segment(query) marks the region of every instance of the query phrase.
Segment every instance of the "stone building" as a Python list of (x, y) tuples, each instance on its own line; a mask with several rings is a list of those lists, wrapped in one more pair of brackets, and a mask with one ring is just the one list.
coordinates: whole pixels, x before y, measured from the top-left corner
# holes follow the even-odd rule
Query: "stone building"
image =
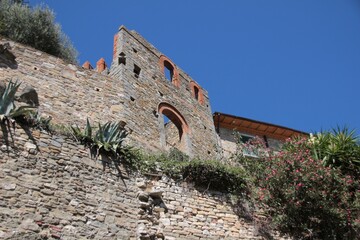
[(309, 134), (307, 133), (286, 127), (268, 123), (241, 117), (218, 112), (215, 112), (213, 115), (214, 124), (218, 135), (220, 139), (220, 144), (223, 152), (224, 158), (229, 156), (236, 151), (236, 147), (239, 135), (241, 137), (241, 141), (245, 143), (249, 140), (255, 137), (259, 137), (264, 140), (265, 146), (274, 150), (278, 150), (286, 139), (290, 138), (294, 136), (305, 136)]
[(156, 149), (166, 150), (170, 147), (176, 147), (190, 156), (211, 157), (216, 157), (218, 150), (216, 133), (213, 125), (209, 98), (207, 92), (168, 57), (161, 53), (136, 32), (128, 30), (122, 26), (114, 38), (114, 53), (109, 75), (123, 85), (123, 99), (122, 110), (124, 120), (133, 131), (133, 139), (145, 145), (150, 144)]

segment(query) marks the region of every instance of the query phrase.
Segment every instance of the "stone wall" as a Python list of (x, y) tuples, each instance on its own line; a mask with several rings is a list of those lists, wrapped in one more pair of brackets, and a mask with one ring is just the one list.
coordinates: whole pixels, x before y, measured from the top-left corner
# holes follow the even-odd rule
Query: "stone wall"
[(29, 47), (8, 40), (0, 37), (0, 44), (9, 43), (11, 47), (12, 54), (16, 57), (16, 65), (12, 67), (0, 66), (0, 83), (19, 80), (21, 82), (20, 91), (27, 86), (31, 86), (37, 91), (40, 105), (38, 110), (42, 113), (51, 116), (54, 123), (68, 124), (77, 123), (82, 125), (86, 123), (87, 116), (94, 121), (98, 121), (105, 122), (110, 120), (117, 121), (122, 119), (122, 101), (123, 89), (117, 80), (93, 70), (88, 70), (81, 67), (69, 64), (60, 59)]
[[(66, 125), (76, 123), (84, 127), (87, 118), (91, 118), (92, 122), (125, 121), (133, 133), (129, 138), (131, 145), (135, 145), (151, 151), (167, 150), (163, 116), (165, 115), (175, 122), (179, 130), (183, 132), (178, 145), (182, 151), (191, 156), (199, 156), (203, 158), (218, 158), (220, 153), (211, 113), (211, 109), (207, 92), (177, 66), (134, 31), (129, 31), (122, 26), (115, 36), (113, 61), (109, 70), (102, 58), (96, 64), (96, 69), (91, 69), (89, 61), (81, 67), (69, 64), (60, 59), (26, 46), (8, 40), (0, 37), (0, 45), (9, 44), (8, 51), (12, 57), (11, 61), (4, 55), (4, 51), (0, 51), (0, 83), (18, 80), (22, 82), (20, 89), (30, 86), (36, 90), (39, 96), (40, 112), (52, 117), (52, 122)], [(165, 78), (164, 71), (165, 66), (173, 68), (174, 77), (171, 82)], [(195, 88), (197, 93), (195, 97)]]
[(226, 158), (230, 157), (230, 156), (236, 152), (237, 146), (236, 139), (234, 134), (234, 130), (232, 130), (225, 128), (219, 128), (219, 136), (221, 143), (221, 147), (223, 151), (223, 156)]
[(225, 195), (218, 193), (200, 191), (184, 183), (177, 183), (167, 177), (154, 175), (148, 176), (137, 176), (133, 174), (127, 174), (123, 169), (121, 178), (116, 170), (110, 167), (104, 167), (101, 161), (90, 158), (88, 150), (66, 137), (17, 126), (15, 131), (8, 132), (2, 127), (0, 138), (0, 238), (17, 239), (37, 239), (41, 236), (56, 239), (151, 239), (210, 239), (260, 239), (255, 226), (246, 222), (235, 214)]

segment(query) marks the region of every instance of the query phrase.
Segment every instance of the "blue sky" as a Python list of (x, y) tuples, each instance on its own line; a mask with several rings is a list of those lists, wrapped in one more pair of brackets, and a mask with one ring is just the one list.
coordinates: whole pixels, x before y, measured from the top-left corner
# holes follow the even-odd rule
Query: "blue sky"
[(116, 0), (97, 1), (51, 0), (44, 1), (30, 0), (30, 4), (34, 5), (43, 2), (55, 11), (57, 19), (80, 53), (79, 60), (81, 64), (88, 59), (94, 66), (99, 58), (104, 57), (107, 63), (111, 64), (113, 37), (120, 25), (124, 25), (129, 29), (136, 30), (157, 48), (171, 59), (209, 92), (212, 110), (285, 126), (304, 131), (310, 132), (329, 129), (338, 125), (356, 129), (360, 133), (359, 91), (360, 87), (360, 0), (225, 0), (221, 1), (209, 0), (184, 0), (180, 1), (158, 0), (136, 0), (132, 1)]

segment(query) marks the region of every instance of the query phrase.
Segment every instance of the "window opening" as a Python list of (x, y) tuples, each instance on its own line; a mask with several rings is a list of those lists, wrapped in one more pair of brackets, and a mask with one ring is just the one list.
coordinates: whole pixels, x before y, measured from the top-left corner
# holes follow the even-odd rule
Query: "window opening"
[(196, 100), (199, 100), (199, 88), (195, 86), (194, 87), (194, 96)]
[(166, 103), (161, 103), (159, 106), (159, 113), (161, 113), (163, 123), (162, 129), (160, 133), (161, 142), (165, 148), (173, 147), (178, 149), (189, 154), (187, 133), (189, 132), (188, 126), (185, 120), (181, 114), (175, 108), (170, 105)]
[(181, 141), (183, 133), (183, 132), (182, 128), (180, 124), (169, 112), (165, 111), (166, 112), (163, 112), (164, 123), (165, 137), (165, 141), (167, 146), (176, 147), (176, 148), (180, 146), (179, 145)]
[(134, 65), (134, 71), (133, 69), (135, 77), (138, 78), (140, 74), (141, 68), (135, 64)]
[(251, 140), (255, 139), (253, 138), (255, 137), (247, 135), (241, 134), (239, 136), (239, 141), (243, 144), (244, 144), (243, 152), (244, 156), (247, 156), (257, 158), (258, 156), (257, 149), (251, 144)]
[(122, 64), (126, 65), (126, 56), (122, 51), (119, 55), (118, 62), (119, 65)]
[(170, 120), (165, 114), (164, 116), (164, 125), (167, 125), (170, 121)]
[(164, 61), (164, 73), (166, 78), (170, 81), (172, 81), (174, 73), (174, 71), (173, 67), (168, 61)]
[(242, 143), (246, 143), (253, 139), (253, 137), (245, 135), (240, 135), (240, 140)]

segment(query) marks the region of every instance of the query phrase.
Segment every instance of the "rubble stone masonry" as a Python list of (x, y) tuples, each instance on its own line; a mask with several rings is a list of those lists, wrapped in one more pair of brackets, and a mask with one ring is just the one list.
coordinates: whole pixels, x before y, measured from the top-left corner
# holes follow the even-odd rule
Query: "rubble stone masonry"
[(235, 214), (226, 196), (218, 192), (206, 192), (200, 191), (184, 183), (177, 183), (163, 176), (149, 177), (129, 175), (123, 170), (121, 179), (116, 170), (108, 167), (104, 167), (101, 161), (90, 158), (88, 150), (81, 145), (64, 136), (18, 127), (11, 133), (0, 131), (0, 239), (38, 239), (42, 237), (52, 239), (164, 239), (171, 240), (188, 239), (262, 239), (257, 234), (257, 228), (253, 225), (244, 221)]
[[(122, 27), (115, 36), (113, 60), (110, 70), (102, 57), (96, 64), (96, 69), (92, 69), (91, 65), (88, 61), (82, 67), (69, 64), (60, 59), (26, 46), (1, 38), (0, 44), (10, 44), (12, 54), (16, 57), (14, 65), (8, 66), (1, 61), (0, 74), (0, 81), (5, 82), (18, 80), (22, 82), (21, 87), (31, 86), (38, 92), (40, 105), (39, 111), (52, 117), (52, 122), (67, 125), (76, 123), (80, 126), (84, 126), (88, 117), (92, 122), (125, 121), (133, 133), (129, 136), (130, 144), (138, 146), (150, 151), (163, 151), (171, 148), (166, 142), (164, 122), (164, 115), (176, 125), (179, 137), (178, 144), (180, 150), (191, 156), (199, 156), (203, 158), (218, 158), (220, 153), (216, 134), (213, 123), (211, 109), (207, 92), (201, 87), (167, 57), (157, 50), (137, 33)], [(171, 79), (166, 79), (165, 71), (169, 71)]]
[[(87, 149), (65, 136), (54, 135), (15, 124), (15, 128), (10, 130), (2, 124), (0, 134), (0, 239), (109, 239), (260, 239), (255, 226), (238, 217), (233, 211), (224, 194), (200, 191), (183, 183), (177, 183), (163, 176), (151, 177), (130, 175), (123, 171), (123, 178), (113, 169), (106, 166), (99, 160), (91, 159)], [(208, 94), (205, 90), (166, 56), (157, 50), (137, 33), (122, 26), (114, 38), (113, 60), (109, 68), (102, 58), (93, 67), (88, 61), (82, 67), (67, 63), (60, 59), (29, 47), (0, 37), (0, 84), (18, 80), (21, 82), (20, 91), (28, 87), (35, 89), (38, 95), (40, 113), (52, 117), (51, 123), (67, 126), (74, 124), (84, 126), (88, 117), (92, 123), (112, 121), (125, 121), (127, 128), (133, 130), (126, 143), (153, 152), (168, 150), (172, 145), (191, 156), (204, 158), (218, 158), (221, 153), (212, 118)], [(165, 125), (168, 119), (173, 123)]]

